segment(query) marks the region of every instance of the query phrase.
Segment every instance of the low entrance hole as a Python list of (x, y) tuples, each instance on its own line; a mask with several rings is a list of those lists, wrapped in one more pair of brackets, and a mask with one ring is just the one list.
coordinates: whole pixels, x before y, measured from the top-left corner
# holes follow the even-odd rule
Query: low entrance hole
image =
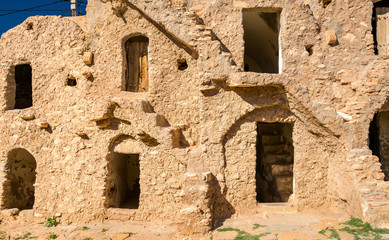
[(109, 203), (109, 207), (123, 208), (132, 209), (138, 209), (139, 205), (140, 189), (139, 181), (140, 173), (139, 158), (139, 154), (126, 154), (118, 153), (114, 152), (111, 156), (110, 163), (110, 178), (108, 191)]
[(389, 111), (384, 111), (376, 113), (370, 125), (369, 132), (369, 147), (372, 151), (373, 155), (377, 156), (381, 164), (381, 168), (385, 176), (385, 181), (389, 181)]
[(269, 123), (257, 122), (257, 142), (256, 179), (256, 183), (257, 201), (262, 203), (281, 202), (287, 202), (293, 191), (293, 175), (294, 151), (292, 137), (293, 125), (286, 123)]
[(281, 10), (276, 8), (264, 9), (243, 9), (243, 17), (244, 39), (245, 44), (244, 61), (245, 71), (248, 71), (262, 73), (279, 73), (280, 43), (279, 45), (280, 16)]
[(5, 208), (17, 208), (21, 210), (28, 209), (32, 209), (34, 204), (34, 194), (35, 192), (34, 185), (36, 178), (36, 163), (35, 159), (27, 150), (23, 149), (15, 149), (10, 151), (8, 155), (8, 160), (6, 166), (6, 181), (3, 187), (4, 188), (3, 201)]

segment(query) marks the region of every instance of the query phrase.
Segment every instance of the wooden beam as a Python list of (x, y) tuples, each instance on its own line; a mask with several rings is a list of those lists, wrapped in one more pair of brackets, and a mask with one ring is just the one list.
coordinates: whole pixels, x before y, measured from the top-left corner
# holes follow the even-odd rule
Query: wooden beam
[(174, 43), (179, 47), (185, 50), (188, 54), (192, 56), (193, 58), (198, 59), (199, 55), (198, 51), (192, 47), (184, 41), (176, 36), (170, 32), (163, 26), (154, 20), (144, 12), (136, 6), (128, 1), (126, 1), (129, 7), (137, 11), (143, 17), (152, 24), (159, 30)]

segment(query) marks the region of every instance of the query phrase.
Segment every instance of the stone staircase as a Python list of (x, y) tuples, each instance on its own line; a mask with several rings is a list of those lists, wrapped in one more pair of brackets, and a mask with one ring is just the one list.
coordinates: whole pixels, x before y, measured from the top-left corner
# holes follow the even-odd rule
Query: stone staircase
[(115, 98), (111, 99), (106, 99), (93, 107), (90, 121), (96, 122), (97, 127), (100, 129), (114, 129), (119, 127), (123, 130), (134, 136), (147, 145), (154, 146), (161, 144), (166, 144), (171, 148), (183, 148), (188, 147), (182, 139), (183, 138), (182, 129), (185, 127), (180, 125), (175, 126), (171, 126), (165, 117), (155, 112), (152, 106), (148, 101), (136, 99), (129, 101), (119, 98)]
[(381, 170), (381, 165), (377, 156), (371, 155), (371, 151), (368, 149), (352, 149), (347, 156), (347, 160), (350, 164), (352, 169), (352, 174), (354, 178), (354, 186), (360, 199), (362, 208), (362, 219), (367, 220), (376, 225), (389, 222), (388, 211), (389, 213), (389, 182), (384, 180), (384, 175)]
[(258, 166), (263, 175), (262, 176), (266, 179), (262, 179), (267, 182), (272, 196), (263, 196), (262, 201), (268, 202), (287, 202), (289, 197), (293, 192), (293, 150), (281, 130), (272, 128), (278, 125), (274, 124), (260, 124), (259, 129), (259, 134), (261, 145), (261, 166)]

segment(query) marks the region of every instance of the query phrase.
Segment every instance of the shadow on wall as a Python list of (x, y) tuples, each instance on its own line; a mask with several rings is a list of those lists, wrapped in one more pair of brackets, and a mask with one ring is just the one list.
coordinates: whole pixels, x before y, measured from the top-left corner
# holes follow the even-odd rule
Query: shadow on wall
[(212, 173), (211, 185), (214, 189), (214, 203), (212, 207), (211, 205), (211, 210), (213, 213), (213, 228), (215, 229), (221, 226), (225, 220), (231, 217), (236, 212), (235, 209), (230, 202), (226, 198), (228, 191), (227, 187), (225, 187), (223, 193), (221, 187), (218, 181), (214, 175)]

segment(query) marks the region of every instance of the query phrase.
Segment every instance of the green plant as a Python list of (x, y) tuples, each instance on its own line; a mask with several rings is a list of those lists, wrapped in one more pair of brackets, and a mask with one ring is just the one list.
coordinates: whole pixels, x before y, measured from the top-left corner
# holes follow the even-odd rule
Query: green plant
[(86, 226), (83, 226), (82, 229), (84, 231), (91, 229), (90, 228)]
[(105, 228), (104, 228), (100, 231), (105, 232), (109, 230)]
[[(238, 235), (233, 239), (236, 240), (259, 240), (260, 238), (270, 234), (269, 232), (262, 233), (258, 235), (253, 235), (247, 232), (243, 231), (239, 229), (233, 228), (224, 228), (220, 229), (217, 229), (218, 232), (223, 232), (234, 231), (238, 233)], [(253, 228), (257, 226), (255, 224)]]
[(129, 234), (129, 236), (132, 236), (136, 234), (137, 233), (127, 232), (121, 232), (124, 234)]
[(253, 230), (255, 230), (261, 227), (265, 227), (265, 225), (255, 224), (254, 223)]
[(338, 231), (343, 231), (353, 235), (355, 240), (370, 239), (379, 240), (383, 239), (381, 235), (382, 234), (389, 234), (389, 229), (374, 228), (367, 222), (364, 223), (361, 219), (353, 217), (351, 217), (349, 221), (345, 222), (340, 225), (345, 225), (345, 227), (339, 230), (331, 229), (322, 230), (318, 233), (328, 236), (326, 234), (327, 232), (331, 232), (330, 238), (340, 240), (339, 236)]
[(56, 219), (55, 215), (54, 217), (50, 218), (47, 219), (45, 223), (44, 227), (56, 227), (59, 223)]
[(14, 238), (14, 240), (27, 239), (31, 239), (36, 238), (38, 237), (31, 237), (30, 238), (31, 234), (32, 233), (29, 232), (25, 233), (22, 237), (18, 237)]
[(47, 237), (50, 239), (55, 239), (59, 236), (53, 233), (49, 233), (51, 234)]
[(89, 238), (85, 238), (82, 240), (92, 240), (92, 238), (91, 238), (87, 237)]
[(5, 240), (6, 238), (6, 233), (5, 232), (1, 232), (0, 230), (0, 240)]

